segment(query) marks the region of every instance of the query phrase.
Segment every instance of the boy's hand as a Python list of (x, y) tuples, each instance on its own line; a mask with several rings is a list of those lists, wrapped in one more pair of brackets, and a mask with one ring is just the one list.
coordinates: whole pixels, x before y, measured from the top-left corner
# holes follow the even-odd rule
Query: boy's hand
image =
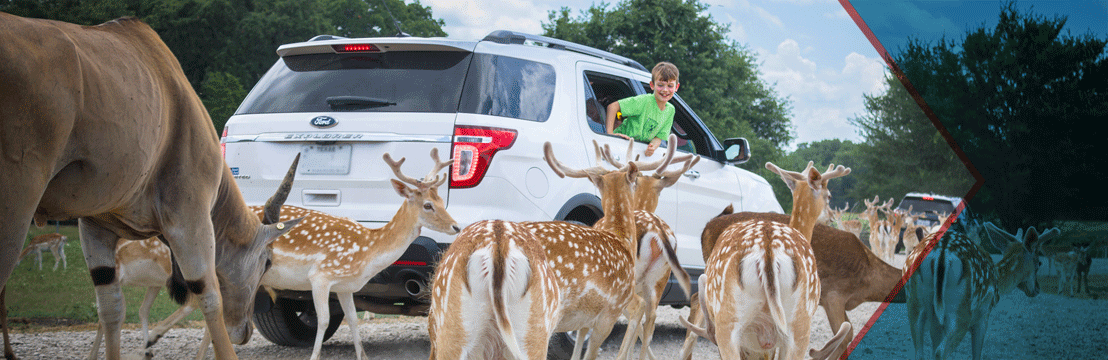
[(622, 138), (626, 140), (632, 140), (632, 138), (627, 135), (619, 133), (609, 133), (610, 135), (614, 135)]
[(657, 138), (656, 138), (650, 142), (647, 147), (645, 154), (647, 157), (652, 156), (655, 150), (659, 147), (661, 140)]

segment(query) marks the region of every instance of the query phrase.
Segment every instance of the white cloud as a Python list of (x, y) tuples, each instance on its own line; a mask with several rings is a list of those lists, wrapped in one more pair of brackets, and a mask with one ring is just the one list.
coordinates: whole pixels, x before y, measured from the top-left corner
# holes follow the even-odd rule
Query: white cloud
[(803, 54), (812, 51), (827, 51), (818, 44), (805, 46), (802, 53), (800, 43), (792, 39), (786, 39), (773, 50), (757, 49), (757, 57), (761, 62), (762, 79), (773, 85), (780, 95), (791, 97), (793, 105), (793, 121), (797, 131), (796, 144), (831, 138), (836, 138), (859, 141), (859, 137), (848, 119), (864, 111), (863, 94), (884, 94), (884, 76), (887, 71), (883, 61), (876, 57), (868, 57), (852, 52), (841, 57), (843, 65), (829, 64), (818, 64)]
[(840, 8), (835, 11), (829, 12), (824, 14), (824, 17), (830, 19), (843, 20), (847, 20), (851, 19), (850, 15), (842, 8)]
[(497, 30), (511, 30), (534, 34), (542, 34), (542, 22), (547, 20), (547, 12), (556, 8), (546, 5), (540, 6), (531, 1), (498, 0), (470, 1), (442, 0), (425, 0), (420, 3), (433, 9), (433, 17), (443, 19), (445, 23), (444, 29), (450, 38), (478, 40), (482, 38), (492, 31)]
[(755, 13), (759, 18), (779, 28), (784, 28), (784, 24), (779, 17), (771, 13), (764, 8), (753, 4), (747, 0), (738, 0), (738, 7), (743, 10)]

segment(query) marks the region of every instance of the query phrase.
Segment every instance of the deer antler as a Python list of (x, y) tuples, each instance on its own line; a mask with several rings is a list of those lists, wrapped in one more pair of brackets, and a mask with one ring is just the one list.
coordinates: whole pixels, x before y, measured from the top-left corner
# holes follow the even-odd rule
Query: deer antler
[[(434, 163), (431, 171), (424, 177), (423, 182), (426, 183), (430, 183), (430, 187), (437, 187), (442, 185), (449, 177), (449, 175), (445, 175), (440, 178), (437, 173), (443, 169), (448, 167), (453, 163), (452, 159), (448, 159), (445, 161), (439, 161), (438, 148), (432, 148), (430, 155)], [(433, 178), (435, 180), (429, 180)]]
[[(553, 154), (552, 146), (550, 142), (545, 142), (543, 147), (545, 156), (544, 159), (555, 173), (560, 177), (585, 178), (589, 177), (590, 173), (594, 175), (607, 173), (609, 171), (597, 166), (584, 169), (574, 169), (567, 166), (560, 162)], [(597, 160), (601, 157), (598, 153)], [(599, 149), (598, 145), (594, 143), (594, 145)]]
[(416, 179), (403, 174), (400, 169), (406, 158), (403, 157), (397, 161), (392, 159), (389, 153), (384, 153), (383, 158), (399, 180), (414, 186), (421, 188), (428, 188), (440, 186), (449, 176), (441, 177), (435, 175), (444, 168), (448, 167), (452, 162), (452, 160), (442, 161), (439, 160), (437, 148), (432, 148), (430, 154), (434, 164), (429, 174), (421, 180)]

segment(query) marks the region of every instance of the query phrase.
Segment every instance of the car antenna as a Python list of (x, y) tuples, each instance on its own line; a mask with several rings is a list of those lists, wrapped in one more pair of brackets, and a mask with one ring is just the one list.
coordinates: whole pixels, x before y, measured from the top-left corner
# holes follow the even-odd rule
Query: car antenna
[(409, 37), (412, 35), (403, 32), (400, 27), (400, 21), (396, 20), (396, 19), (391, 12), (387, 6), (386, 0), (381, 0), (382, 4), (388, 14), (393, 21), (394, 25), (398, 33), (393, 36), (398, 37)]

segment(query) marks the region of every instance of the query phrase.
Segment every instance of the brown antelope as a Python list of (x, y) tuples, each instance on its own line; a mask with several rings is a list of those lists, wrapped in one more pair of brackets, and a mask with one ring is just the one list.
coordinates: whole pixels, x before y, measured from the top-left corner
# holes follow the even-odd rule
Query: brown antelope
[[(656, 319), (656, 309), (672, 272), (689, 297), (690, 290), (689, 277), (683, 270), (671, 271), (671, 267), (680, 269), (680, 265), (675, 257), (662, 256), (669, 253), (651, 242), (649, 234), (666, 235), (658, 240), (664, 241), (666, 246), (674, 247), (676, 238), (670, 226), (654, 213), (657, 208), (661, 191), (675, 184), (681, 176), (700, 160), (699, 156), (688, 155), (674, 158), (677, 137), (671, 133), (666, 154), (662, 159), (652, 162), (634, 162), (640, 172), (653, 171), (652, 174), (639, 176), (634, 187), (635, 238), (637, 250), (636, 273), (640, 276), (636, 280), (636, 292), (646, 301), (641, 326), (638, 330), (643, 343), (639, 359), (656, 359), (650, 348)], [(604, 150), (596, 149), (607, 162), (618, 169), (627, 166), (610, 155), (610, 151), (606, 145)], [(665, 171), (668, 165), (680, 162), (686, 163), (680, 169)], [(629, 143), (626, 158), (631, 159), (633, 143)], [(602, 226), (606, 226), (607, 221), (603, 218), (596, 223)], [(625, 314), (630, 319), (631, 314)]]
[(53, 269), (55, 272), (60, 262), (63, 266), (63, 270), (67, 268), (67, 262), (64, 250), (67, 241), (67, 237), (59, 233), (49, 233), (35, 236), (21, 253), (16, 262), (16, 266), (27, 256), (33, 251), (36, 257), (35, 262), (39, 270), (42, 270), (42, 250), (49, 250), (53, 256), (55, 261)]
[(208, 114), (174, 56), (155, 31), (137, 18), (122, 18), (93, 27), (48, 20), (24, 18), (0, 12), (0, 61), (4, 78), (0, 85), (0, 187), (20, 190), (0, 192), (0, 242), (0, 286), (7, 283), (31, 222), (79, 218), (80, 240), (97, 296), (98, 316), (104, 325), (108, 360), (120, 358), (120, 329), (124, 314), (114, 255), (117, 239), (143, 239), (163, 234), (174, 254), (188, 290), (198, 295), (219, 359), (236, 359), (232, 344), (246, 343), (252, 334), (250, 320), (257, 288), (270, 256), (268, 246), (272, 239), (291, 229), (295, 222), (262, 225), (247, 207), (227, 165), (222, 160), (218, 135)]
[[(788, 224), (762, 220), (741, 221), (730, 225), (720, 234), (706, 265), (705, 273), (700, 276), (701, 293), (698, 297), (704, 328), (680, 319), (690, 331), (707, 338), (720, 347), (721, 356), (726, 359), (737, 359), (760, 355), (786, 359), (802, 359), (809, 344), (811, 319), (821, 295), (821, 287), (816, 267), (816, 260), (809, 242), (818, 218), (823, 212), (830, 195), (826, 187), (829, 180), (849, 174), (850, 168), (832, 166), (822, 174), (813, 168), (810, 161), (803, 174), (780, 169), (771, 163), (766, 163), (767, 168), (781, 176), (793, 193), (793, 210)], [(845, 321), (824, 349), (810, 352), (814, 357), (827, 358), (845, 339), (852, 325)]]
[[(908, 317), (916, 358), (946, 359), (950, 357), (967, 332), (971, 333), (973, 359), (981, 359), (989, 316), (1000, 297), (1018, 287), (1029, 297), (1038, 295), (1037, 272), (1039, 264), (1037, 253), (1041, 243), (1059, 234), (1058, 228), (1052, 228), (1040, 234), (1035, 228), (1021, 229), (1014, 235), (1000, 229), (991, 223), (984, 224), (988, 237), (997, 248), (1006, 249), (1000, 261), (995, 264), (987, 251), (969, 237), (959, 232), (932, 233), (927, 239), (929, 246), (919, 246), (907, 257), (905, 270), (908, 280), (906, 284)], [(928, 356), (926, 345), (929, 337), (933, 356)]]
[[(581, 359), (582, 346), (587, 336), (592, 335), (584, 359), (595, 359), (601, 345), (608, 336), (619, 317), (627, 309), (631, 314), (629, 323), (637, 323), (641, 318), (641, 312), (645, 304), (635, 290), (636, 278), (635, 218), (632, 206), (634, 184), (640, 175), (635, 164), (631, 163), (619, 170), (609, 170), (596, 166), (585, 169), (573, 169), (563, 164), (555, 158), (550, 143), (544, 144), (545, 160), (558, 177), (587, 178), (600, 190), (605, 222), (592, 228), (564, 222), (527, 222), (519, 224), (543, 241), (547, 259), (558, 280), (562, 295), (562, 315), (553, 332), (578, 331), (572, 359)], [(635, 327), (629, 327), (621, 347), (621, 355), (629, 352), (629, 344), (636, 336)]]
[[(358, 329), (359, 321), (354, 303), (353, 293), (363, 288), (371, 278), (399, 259), (424, 228), (453, 235), (461, 229), (446, 210), (443, 199), (438, 195), (437, 188), (447, 181), (447, 176), (436, 174), (450, 165), (452, 161), (439, 161), (437, 149), (431, 149), (434, 167), (421, 181), (404, 175), (401, 170), (405, 157), (395, 162), (387, 152), (382, 157), (399, 180), (391, 179), (392, 187), (404, 200), (390, 222), (378, 229), (368, 229), (351, 219), (332, 216), (318, 211), (286, 205), (282, 210), (282, 218), (303, 217), (298, 229), (286, 234), (273, 243), (273, 265), (262, 278), (261, 284), (272, 289), (311, 291), (317, 317), (317, 331), (311, 360), (319, 359), (324, 335), (329, 323), (329, 293), (335, 293), (345, 315), (345, 319), (351, 330), (357, 359), (365, 358)], [(260, 207), (251, 207), (260, 217), (264, 209)]]
[(519, 360), (532, 359), (537, 360), (546, 359), (548, 341), (562, 313), (562, 290), (540, 240), (518, 223), (496, 220), (488, 220), (471, 224), (461, 231), (444, 254), (436, 269), (432, 284), (432, 304), (428, 319), (428, 327), (431, 344), (430, 359), (493, 359), (506, 358)]

